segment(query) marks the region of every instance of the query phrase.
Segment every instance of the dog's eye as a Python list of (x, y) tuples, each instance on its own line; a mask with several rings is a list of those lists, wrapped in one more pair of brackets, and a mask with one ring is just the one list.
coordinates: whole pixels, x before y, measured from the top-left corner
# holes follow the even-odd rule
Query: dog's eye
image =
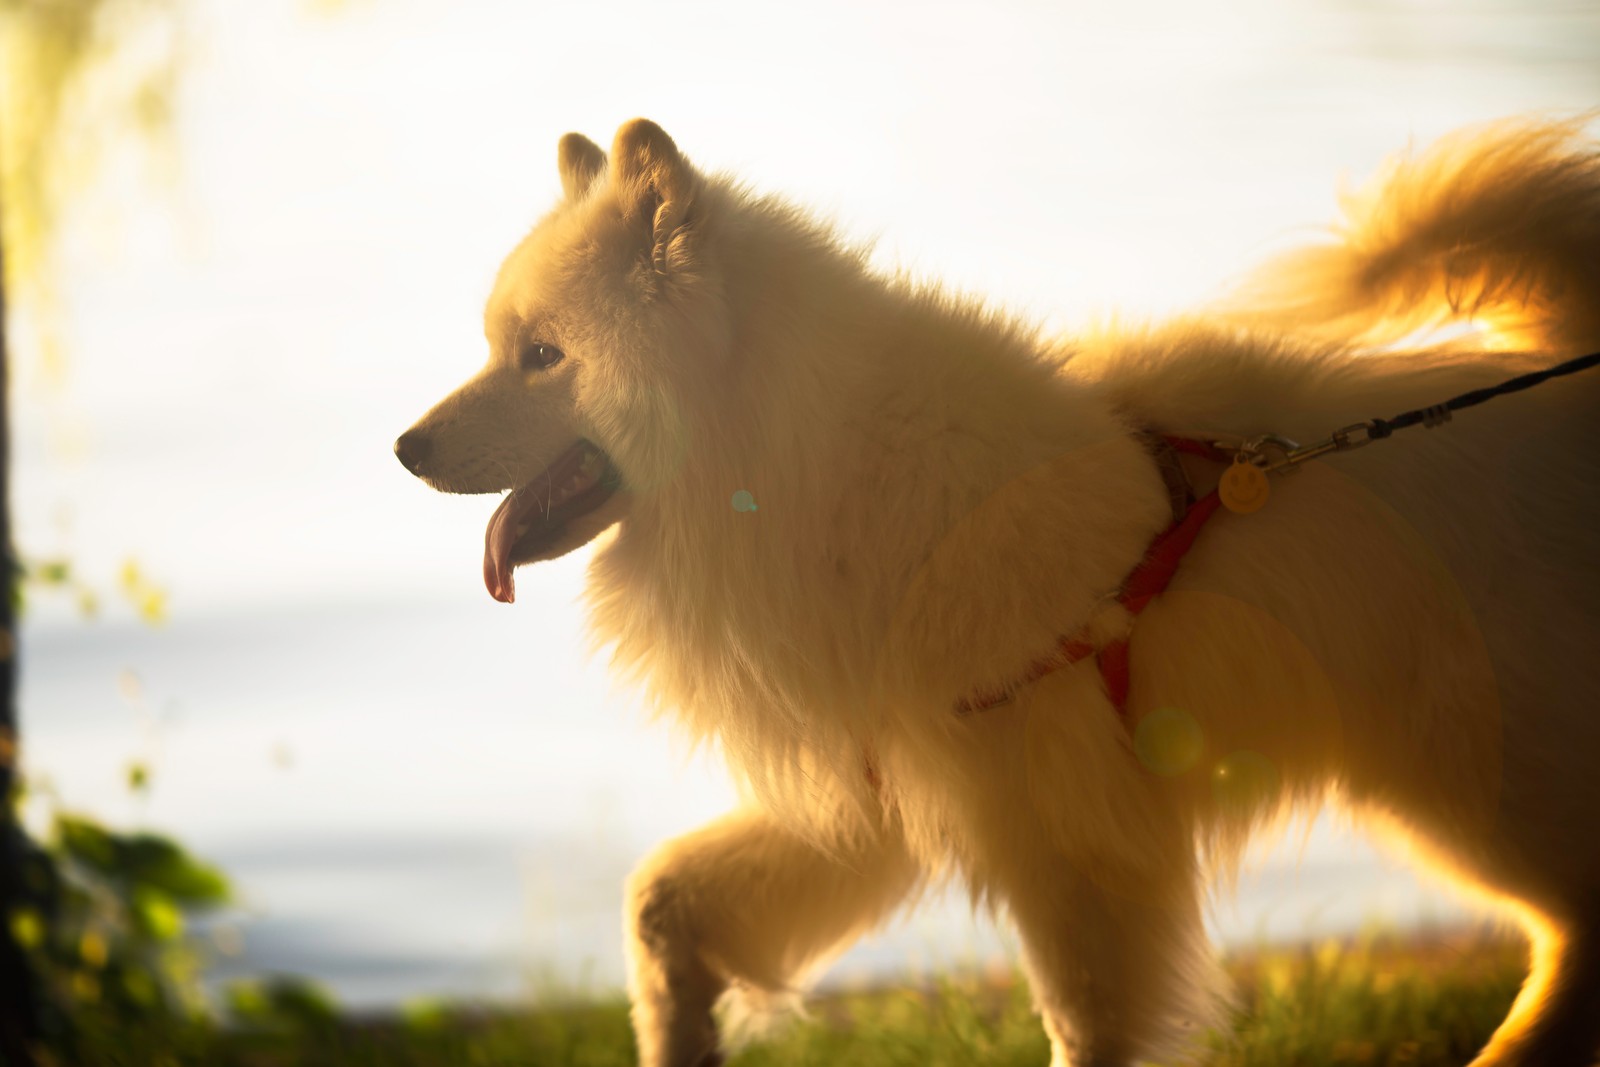
[(521, 367), (525, 371), (544, 370), (560, 362), (564, 357), (564, 353), (553, 345), (536, 343), (528, 346), (522, 351), (520, 358)]

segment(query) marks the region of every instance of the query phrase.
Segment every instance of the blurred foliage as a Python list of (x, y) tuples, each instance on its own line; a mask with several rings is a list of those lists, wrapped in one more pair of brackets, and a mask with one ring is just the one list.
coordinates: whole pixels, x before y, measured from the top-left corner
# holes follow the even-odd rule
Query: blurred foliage
[[(12, 591), (14, 609), (19, 616), (25, 613), (31, 595), (60, 595), (70, 598), (85, 619), (97, 618), (106, 598), (90, 584), (79, 577), (71, 561), (63, 559), (31, 560), (24, 558)], [(165, 588), (153, 580), (135, 560), (127, 559), (118, 571), (117, 589), (143, 622), (159, 626), (168, 619), (168, 594)]]
[[(220, 871), (196, 858), (170, 838), (146, 831), (114, 831), (83, 815), (60, 811), (46, 787), (29, 792), (24, 785), (11, 800), (16, 810), (33, 803), (48, 808), (48, 828), (39, 841), (26, 841), (20, 896), (4, 917), (8, 933), (28, 954), (41, 987), (43, 1046), (39, 1050), (42, 1064), (76, 1064), (125, 1039), (132, 1028), (160, 1048), (182, 1040), (210, 1010), (200, 982), (210, 955), (205, 939), (192, 934), (190, 919), (231, 901), (230, 884)], [(76, 576), (70, 561), (55, 560), (24, 565), (12, 593), (20, 614), (31, 592), (63, 592), (75, 598), (86, 616), (97, 613), (100, 597)], [(146, 622), (156, 624), (165, 618), (165, 596), (131, 560), (120, 569), (118, 587)], [(130, 761), (124, 781), (131, 793), (142, 797), (150, 788), (152, 770), (148, 759)], [(137, 708), (143, 706), (138, 676), (127, 670), (118, 681), (124, 698)]]
[[(42, 1066), (209, 1063), (222, 1033), (295, 1043), (331, 1034), (344, 1023), (337, 1003), (314, 983), (282, 975), (238, 982), (209, 997), (203, 979), (218, 955), (237, 955), (243, 944), (237, 927), (217, 914), (236, 901), (228, 877), (166, 836), (142, 830), (117, 831), (83, 815), (56, 810), (47, 787), (18, 793), (17, 804), (48, 808), (48, 831), (28, 843), (22, 874), (23, 894), (4, 916), (7, 930), (28, 955), (42, 988), (42, 1040), (34, 1052)], [(148, 787), (149, 767), (135, 762), (130, 770), (130, 788), (137, 793)]]
[[(190, 920), (230, 902), (227, 878), (168, 838), (154, 833), (113, 831), (87, 817), (55, 811), (42, 841), (23, 841), (22, 896), (0, 906), (4, 932), (27, 951), (43, 986), (45, 1042), (38, 1055), (44, 1065), (209, 1063), (217, 1017), (203, 995), (201, 978), (211, 953)], [(26, 334), (49, 380), (62, 378), (55, 257), (67, 208), (92, 185), (120, 150), (137, 144), (171, 170), (174, 91), (184, 54), (186, 0), (0, 0), (0, 225), (7, 315), (26, 311), (32, 331)], [(238, 1031), (295, 1040), (332, 1029), (339, 1017), (332, 999), (311, 984), (291, 977), (237, 985), (225, 999)], [(98, 615), (104, 598), (64, 559), (28, 560), (11, 577), (9, 595), (19, 614), (32, 594), (69, 595), (86, 619)], [(130, 559), (120, 569), (115, 586), (142, 620), (155, 626), (167, 618), (167, 592)], [(144, 759), (128, 764), (125, 785), (137, 796), (150, 790), (151, 767)], [(12, 731), (0, 731), (0, 759), (13, 766), (18, 746)], [(9, 333), (3, 374), (16, 366), (18, 334)], [(348, 6), (349, 0), (322, 0), (311, 8), (325, 14)], [(13, 811), (27, 798), (20, 786), (1, 802)]]
[(242, 1032), (263, 1032), (296, 1036), (325, 1035), (336, 1031), (340, 1022), (339, 1009), (330, 995), (313, 983), (295, 977), (273, 976), (269, 978), (239, 981), (228, 987), (225, 997), (228, 1015)]
[(57, 811), (50, 816), (48, 833), (31, 847), (24, 861), (23, 894), (5, 917), (12, 935), (32, 959), (44, 990), (46, 1047), (71, 1061), (86, 1032), (121, 1028), (154, 1019), (190, 1019), (206, 1008), (199, 981), (206, 956), (203, 940), (190, 933), (190, 919), (228, 904), (232, 894), (226, 877), (167, 837), (152, 833), (114, 831), (84, 816)]
[[(24, 894), (4, 918), (11, 935), (26, 951), (44, 988), (43, 1042), (35, 1052), (44, 1066), (207, 1063), (225, 1022), (231, 1033), (282, 1041), (303, 1041), (338, 1028), (341, 1017), (333, 999), (313, 984), (291, 976), (239, 982), (223, 991), (220, 1008), (207, 994), (202, 980), (216, 956), (238, 953), (237, 929), (224, 923), (202, 923), (235, 901), (227, 876), (164, 835), (143, 831), (116, 831), (80, 814), (51, 811), (48, 832), (30, 844), (23, 871)], [(23, 801), (48, 802), (41, 795)]]
[(60, 361), (52, 254), (64, 206), (85, 189), (112, 153), (129, 141), (160, 150), (171, 127), (173, 91), (182, 53), (183, 27), (180, 0), (0, 0), (0, 224), (3, 230), (7, 301), (24, 305), (33, 315), (34, 337), (47, 370), (59, 371)]

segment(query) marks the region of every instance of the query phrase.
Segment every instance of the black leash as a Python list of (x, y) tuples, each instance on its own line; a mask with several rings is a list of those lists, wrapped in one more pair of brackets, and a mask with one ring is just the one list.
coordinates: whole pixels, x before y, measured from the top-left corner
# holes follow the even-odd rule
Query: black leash
[[(1520, 391), (1554, 378), (1600, 365), (1600, 351), (1572, 359), (1552, 367), (1512, 378), (1498, 385), (1470, 391), (1439, 404), (1402, 413), (1388, 419), (1376, 418), (1341, 428), (1324, 441), (1303, 446), (1278, 434), (1266, 434), (1231, 449), (1235, 456), (1235, 464), (1245, 463), (1265, 472), (1291, 472), (1296, 464), (1331, 451), (1345, 451), (1391, 436), (1395, 431), (1420, 424), (1430, 429), (1449, 421), (1453, 412), (1479, 404), (1495, 397)], [(1271, 448), (1280, 454), (1275, 460), (1269, 460), (1262, 448)]]
[(1420, 423), (1430, 428), (1449, 420), (1451, 412), (1477, 405), (1495, 397), (1523, 390), (1555, 377), (1577, 372), (1600, 364), (1600, 351), (1570, 360), (1547, 369), (1518, 376), (1496, 386), (1478, 389), (1457, 396), (1439, 405), (1407, 412), (1390, 419), (1374, 419), (1365, 424), (1370, 439), (1386, 438), (1394, 431)]

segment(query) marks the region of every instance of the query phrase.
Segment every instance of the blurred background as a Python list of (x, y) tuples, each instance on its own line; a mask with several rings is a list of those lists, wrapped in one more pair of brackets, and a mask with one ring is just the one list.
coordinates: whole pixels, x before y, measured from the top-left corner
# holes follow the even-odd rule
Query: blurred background
[[(483, 531), (494, 501), (432, 494), (393, 460), (392, 439), (487, 357), (479, 316), (500, 258), (557, 196), (556, 140), (573, 129), (607, 145), (620, 122), (640, 114), (660, 122), (694, 162), (790, 195), (878, 242), (878, 262), (936, 276), (1061, 329), (1112, 310), (1145, 316), (1200, 302), (1253, 260), (1333, 219), (1340, 182), (1364, 178), (1389, 154), (1458, 126), (1518, 112), (1600, 107), (1600, 6), (1590, 0), (1238, 0), (1222, 3), (571, 3), (416, 0), (102, 0), (52, 129), (53, 170), (18, 152), (17, 123), (30, 115), (28, 37), (59, 3), (0, 0), (8, 38), (7, 225), (16, 543), (36, 577), (23, 619), (21, 721), (32, 820), (49, 807), (170, 834), (229, 873), (239, 902), (214, 923), (222, 976), (279, 971), (314, 976), (351, 1005), (389, 1006), (423, 995), (505, 997), (538, 985), (600, 990), (621, 984), (620, 881), (646, 848), (727, 808), (733, 794), (714, 758), (688, 756), (581, 652), (583, 552), (520, 573), (515, 606), (493, 603), (479, 579)], [(1470, 913), (1326, 821), (1263, 856), (1211, 922), (1232, 943), (1468, 919)], [(934, 901), (846, 956), (830, 974), (849, 981), (1006, 956), (1007, 940), (955, 898)], [(16, 190), (44, 183), (48, 226), (18, 215)]]

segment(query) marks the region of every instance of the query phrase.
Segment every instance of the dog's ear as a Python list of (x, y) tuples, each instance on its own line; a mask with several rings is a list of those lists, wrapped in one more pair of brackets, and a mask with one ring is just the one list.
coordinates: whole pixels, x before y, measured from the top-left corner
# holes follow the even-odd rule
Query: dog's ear
[(558, 164), (564, 191), (567, 199), (577, 199), (585, 193), (604, 169), (606, 162), (606, 157), (602, 149), (580, 133), (569, 133), (561, 137), (558, 148)]
[(700, 179), (680, 153), (671, 138), (657, 124), (637, 118), (619, 128), (612, 150), (612, 184), (626, 219), (647, 221), (651, 230), (654, 268), (663, 275), (686, 265)]

